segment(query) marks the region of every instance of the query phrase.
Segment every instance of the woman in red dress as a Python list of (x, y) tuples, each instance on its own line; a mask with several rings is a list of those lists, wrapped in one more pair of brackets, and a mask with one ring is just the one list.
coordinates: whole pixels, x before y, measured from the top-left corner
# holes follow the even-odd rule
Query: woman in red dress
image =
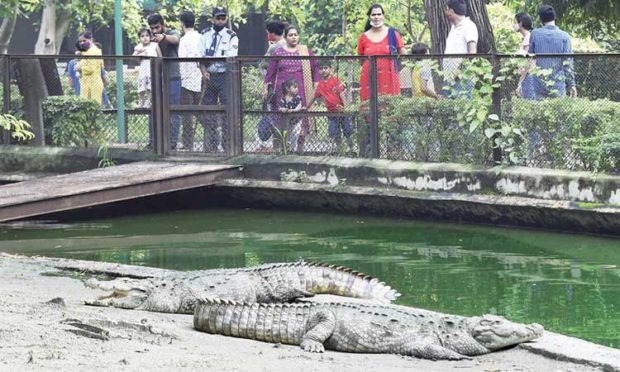
[[(368, 20), (364, 33), (361, 34), (358, 40), (358, 54), (366, 56), (381, 55), (389, 55), (397, 52), (399, 55), (406, 54), (403, 41), (399, 33), (393, 29), (384, 25), (384, 14), (382, 6), (378, 4), (373, 4), (367, 12)], [(387, 58), (377, 59), (377, 89), (379, 95), (399, 95), (400, 91), (399, 72), (393, 59)], [(361, 100), (367, 100), (369, 96), (369, 61), (365, 61), (362, 66), (362, 70), (360, 82), (360, 96)], [(395, 37), (393, 43), (395, 44), (391, 50), (388, 34), (393, 31)]]

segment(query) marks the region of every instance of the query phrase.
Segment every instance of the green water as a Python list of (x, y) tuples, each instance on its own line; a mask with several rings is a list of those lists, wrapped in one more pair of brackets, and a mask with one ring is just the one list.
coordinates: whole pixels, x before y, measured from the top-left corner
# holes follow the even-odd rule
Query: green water
[(394, 219), (310, 213), (210, 209), (198, 212), (178, 212), (94, 221), (83, 223), (34, 226), (16, 224), (0, 226), (0, 250), (4, 251), (162, 267), (181, 270), (249, 266), (263, 263), (304, 259), (345, 265), (380, 278), (403, 293), (398, 303), (437, 311), (466, 315), (496, 313), (521, 322), (539, 322), (549, 330), (620, 348), (620, 240), (522, 230), (420, 222)]

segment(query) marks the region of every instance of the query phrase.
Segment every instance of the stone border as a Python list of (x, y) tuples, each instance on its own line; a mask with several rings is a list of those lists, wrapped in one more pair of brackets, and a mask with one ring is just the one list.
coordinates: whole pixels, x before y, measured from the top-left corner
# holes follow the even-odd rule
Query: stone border
[(395, 189), (337, 185), (333, 186), (290, 182), (246, 180), (228, 180), (217, 182), (223, 194), (219, 199), (227, 199), (231, 205), (252, 205), (265, 208), (304, 209), (325, 210), (386, 216), (397, 216), (428, 220), (436, 220), (551, 229), (561, 231), (620, 235), (620, 211), (616, 208), (604, 208), (586, 209), (577, 207), (566, 201), (555, 201), (505, 196), (470, 195), (454, 193), (441, 193), (417, 192)]
[(537, 168), (517, 167), (497, 167), (487, 168), (451, 163), (420, 163), (399, 161), (320, 157), (308, 157), (290, 156), (284, 157), (244, 156), (228, 160), (246, 165), (245, 178), (268, 180), (278, 180), (281, 173), (290, 171), (305, 172), (308, 182), (334, 185), (340, 183), (357, 186), (387, 187), (413, 191), (444, 192), (454, 193), (517, 196), (549, 200), (564, 200), (585, 203), (598, 203), (614, 205), (620, 208), (620, 176)]

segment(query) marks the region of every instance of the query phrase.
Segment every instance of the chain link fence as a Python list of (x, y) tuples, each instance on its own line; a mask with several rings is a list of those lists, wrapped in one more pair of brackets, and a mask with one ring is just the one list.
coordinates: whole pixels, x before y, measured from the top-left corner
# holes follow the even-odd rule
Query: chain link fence
[[(35, 134), (34, 143), (39, 145), (69, 147), (114, 147), (140, 151), (150, 151), (149, 132), (152, 115), (151, 99), (142, 99), (150, 94), (151, 89), (145, 90), (145, 80), (150, 84), (150, 75), (146, 78), (140, 73), (141, 63), (151, 64), (148, 58), (142, 61), (138, 58), (130, 57), (117, 58), (113, 57), (59, 56), (8, 55), (2, 57), (2, 70), (3, 112), (26, 120), (33, 126), (32, 130)], [(118, 70), (123, 74), (123, 101), (119, 100), (116, 84)], [(17, 143), (6, 135), (2, 137), (4, 143)]]
[(196, 153), (207, 154), (211, 156), (223, 156), (230, 153), (229, 139), (230, 135), (227, 112), (227, 105), (230, 100), (233, 105), (238, 99), (230, 98), (232, 92), (230, 92), (231, 78), (227, 72), (228, 64), (225, 58), (193, 58), (171, 59), (167, 58), (163, 60), (164, 91), (169, 91), (169, 95), (164, 98), (164, 108), (170, 105), (163, 122), (164, 133), (169, 134), (169, 147), (165, 151), (177, 154), (188, 153)]
[[(359, 114), (359, 87), (358, 80), (361, 60), (338, 57), (327, 58), (307, 57), (292, 58), (280, 57), (272, 57), (268, 59), (244, 58), (240, 60), (242, 102), (243, 146), (244, 152), (253, 153), (357, 156), (359, 152), (359, 142), (357, 126), (362, 118)], [(336, 105), (324, 99), (315, 99), (314, 96), (323, 97), (325, 90), (332, 92), (333, 96), (344, 101), (344, 106)], [(316, 84), (320, 81), (330, 80), (330, 85), (323, 87)]]
[[(601, 171), (615, 173), (620, 172), (620, 74), (620, 55), (577, 55), (571, 58), (540, 56), (536, 58), (501, 58), (501, 67), (508, 72), (500, 87), (501, 97), (501, 120), (512, 128), (522, 129), (522, 136), (517, 137), (512, 150), (516, 164), (533, 167), (543, 167), (574, 170)], [(576, 92), (576, 97), (570, 97)]]
[[(379, 157), (388, 159), (433, 162), (455, 162), (475, 164), (493, 164), (493, 154), (491, 141), (471, 130), (467, 116), (462, 116), (472, 99), (471, 84), (442, 71), (448, 71), (448, 67), (455, 69), (466, 61), (462, 58), (442, 59), (436, 57), (420, 55), (422, 56), (384, 57), (376, 58), (377, 82), (375, 95), (377, 99), (377, 117), (379, 137)], [(470, 63), (486, 63), (484, 58), (475, 58)]]
[[(389, 56), (363, 57), (355, 56), (321, 57), (315, 56), (159, 59), (100, 57), (32, 56), (3, 56), (0, 60), (2, 68), (3, 111), (33, 122), (29, 108), (41, 102), (45, 145), (79, 147), (104, 143), (108, 146), (157, 151), (160, 155), (190, 153), (220, 156), (246, 153), (324, 155), (432, 162), (452, 162), (483, 165), (508, 164), (574, 170), (620, 173), (620, 54), (539, 55), (535, 57), (504, 55), (443, 55), (413, 54), (399, 57)], [(80, 96), (89, 100), (78, 99), (71, 75), (71, 59), (88, 71), (93, 61), (102, 66), (101, 76), (80, 77)], [(124, 66), (124, 104), (119, 106), (116, 85), (117, 63)], [(15, 142), (4, 133), (1, 139), (6, 143)]]

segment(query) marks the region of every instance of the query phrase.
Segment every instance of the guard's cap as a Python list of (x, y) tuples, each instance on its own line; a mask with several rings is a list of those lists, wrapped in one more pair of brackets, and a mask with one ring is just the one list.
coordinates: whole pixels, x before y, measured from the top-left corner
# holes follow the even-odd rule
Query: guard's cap
[(227, 11), (225, 7), (215, 7), (212, 13), (213, 17), (224, 15), (225, 16), (227, 15)]

